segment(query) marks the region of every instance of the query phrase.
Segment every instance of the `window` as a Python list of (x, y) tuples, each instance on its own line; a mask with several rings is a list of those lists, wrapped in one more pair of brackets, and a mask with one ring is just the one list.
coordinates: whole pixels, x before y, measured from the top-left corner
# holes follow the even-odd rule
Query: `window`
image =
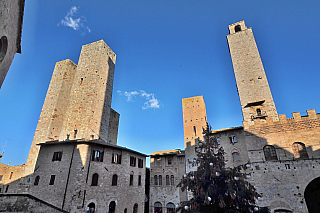
[(130, 166), (135, 167), (136, 165), (136, 157), (130, 156)]
[(127, 213), (127, 208), (125, 208), (124, 211), (124, 213)]
[(119, 164), (121, 164), (121, 154), (113, 153), (112, 154), (112, 163)]
[(13, 173), (14, 172), (11, 172), (9, 178), (10, 179), (12, 179)]
[(162, 213), (162, 204), (159, 202), (155, 202), (154, 207), (154, 212), (157, 213)]
[(263, 149), (266, 161), (275, 160), (277, 160), (277, 156), (276, 151), (274, 147), (270, 145), (266, 145)]
[(154, 177), (154, 185), (158, 185), (158, 176), (156, 174)]
[(305, 146), (306, 145), (300, 142), (295, 142), (292, 146), (293, 151), (295, 158), (306, 159), (310, 158), (308, 156), (308, 154)]
[(257, 115), (257, 116), (261, 116), (262, 115), (261, 110), (260, 108), (256, 109)]
[(130, 186), (134, 185), (133, 184), (133, 174), (130, 174)]
[[(74, 130), (74, 140), (76, 138), (77, 134), (77, 130), (78, 129)], [(82, 80), (83, 80), (83, 79), (82, 78)], [(81, 82), (82, 84), (82, 81)]]
[(175, 205), (172, 203), (168, 203), (166, 207), (167, 207), (167, 213), (175, 213)]
[(233, 152), (232, 155), (233, 162), (240, 162), (241, 161), (240, 158), (240, 154), (237, 152)]
[(167, 161), (168, 165), (172, 165), (172, 157), (170, 155), (167, 159)]
[(99, 175), (96, 173), (94, 173), (92, 177), (92, 181), (91, 186), (97, 186), (98, 184), (98, 179)]
[(184, 157), (178, 157), (179, 161), (180, 164), (184, 164)]
[(138, 213), (138, 205), (139, 204), (135, 203), (133, 209), (133, 213)]
[(58, 152), (54, 152), (53, 156), (52, 161), (61, 161), (62, 155), (62, 151)]
[(112, 186), (117, 186), (117, 176), (115, 173), (112, 178)]
[(114, 213), (115, 211), (116, 205), (115, 201), (111, 201), (109, 205), (109, 213)]
[(6, 194), (8, 191), (9, 185), (7, 185), (5, 191)]
[(38, 185), (39, 184), (40, 176), (38, 176), (40, 175), (36, 176), (34, 183), (34, 185)]
[(51, 176), (50, 180), (49, 185), (54, 185), (55, 179), (55, 175), (51, 175)]
[(232, 144), (237, 143), (237, 139), (236, 136), (232, 135), (234, 136), (229, 136), (230, 143), (234, 143)]
[(170, 177), (170, 185), (173, 186), (174, 186), (174, 176), (172, 174)]
[(92, 155), (92, 161), (103, 162), (103, 155), (104, 153), (97, 150), (93, 150)]
[(89, 208), (90, 212), (94, 212), (95, 210), (95, 203), (91, 202), (93, 203), (90, 203), (87, 207)]
[(143, 159), (138, 158), (138, 166), (139, 168), (143, 168)]
[(0, 62), (2, 62), (6, 54), (8, 45), (7, 37), (6, 36), (2, 36), (0, 40)]
[(217, 138), (217, 144), (220, 145), (221, 143), (221, 138)]
[(240, 25), (236, 25), (235, 28), (235, 32), (237, 32), (241, 31), (241, 26)]
[(167, 186), (170, 185), (169, 175), (166, 175), (166, 184)]
[(138, 185), (141, 186), (141, 175), (139, 175), (138, 178)]
[(159, 175), (159, 184), (161, 187), (162, 183), (162, 175)]
[(194, 133), (196, 136), (196, 126), (193, 126)]

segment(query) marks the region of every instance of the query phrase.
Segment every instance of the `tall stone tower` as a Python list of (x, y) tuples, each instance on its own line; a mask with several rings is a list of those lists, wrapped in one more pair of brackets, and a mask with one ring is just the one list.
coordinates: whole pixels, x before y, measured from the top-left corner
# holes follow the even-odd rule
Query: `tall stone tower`
[(26, 164), (27, 168), (27, 175), (33, 172), (39, 150), (38, 143), (44, 143), (50, 141), (81, 140), (88, 140), (101, 139), (109, 143), (116, 144), (119, 119), (119, 114), (115, 111), (111, 109), (111, 104), (113, 85), (113, 81), (116, 55), (103, 40), (82, 46), (78, 66), (69, 59), (57, 63), (54, 70), (41, 113)]
[(229, 35), (227, 35), (227, 39), (228, 43), (234, 70), (243, 116), (243, 120), (252, 124), (255, 119), (262, 119), (264, 122), (266, 117), (272, 117), (275, 122), (279, 119), (269, 86), (265, 72), (251, 28), (247, 28), (244, 21), (240, 21), (229, 26)]
[(204, 96), (195, 96), (197, 97), (193, 97), (182, 99), (183, 116), (184, 132), (184, 137), (186, 152), (188, 152), (188, 148), (190, 147), (194, 147), (196, 144), (196, 140), (199, 139), (203, 140), (203, 134), (202, 136), (203, 129), (206, 125), (207, 120), (205, 103), (203, 97)]

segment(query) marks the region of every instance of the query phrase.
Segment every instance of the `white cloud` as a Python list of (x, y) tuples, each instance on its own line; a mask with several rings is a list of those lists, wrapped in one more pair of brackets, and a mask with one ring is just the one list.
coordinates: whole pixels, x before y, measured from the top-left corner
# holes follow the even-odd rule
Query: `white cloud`
[(74, 6), (73, 5), (65, 17), (58, 24), (59, 27), (60, 25), (65, 26), (72, 28), (72, 29), (77, 31), (78, 30), (82, 31), (81, 35), (82, 34), (83, 35), (87, 32), (91, 33), (91, 29), (83, 23), (87, 22), (86, 18), (83, 16), (78, 15), (79, 5), (78, 7)]
[(138, 91), (134, 91), (128, 92), (126, 91), (122, 93), (122, 92), (118, 90), (117, 92), (119, 95), (123, 95), (126, 96), (128, 102), (131, 101), (133, 101), (133, 97), (134, 98), (137, 96), (141, 98), (146, 100), (144, 103), (144, 105), (142, 107), (143, 110), (150, 108), (155, 108), (153, 109), (160, 108), (159, 100), (154, 97), (156, 96), (152, 93), (147, 93), (143, 90)]

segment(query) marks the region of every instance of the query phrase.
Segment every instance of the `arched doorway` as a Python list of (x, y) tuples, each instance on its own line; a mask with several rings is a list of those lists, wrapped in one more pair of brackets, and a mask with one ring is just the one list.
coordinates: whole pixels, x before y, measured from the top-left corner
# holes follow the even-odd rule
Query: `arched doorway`
[(95, 203), (91, 202), (93, 203), (90, 203), (87, 207), (87, 212), (92, 213), (96, 212), (95, 211)]
[(304, 195), (306, 203), (309, 213), (318, 212), (320, 208), (320, 176), (309, 183), (306, 188), (305, 191)]
[(114, 213), (115, 211), (116, 205), (115, 201), (111, 201), (109, 205), (109, 213)]

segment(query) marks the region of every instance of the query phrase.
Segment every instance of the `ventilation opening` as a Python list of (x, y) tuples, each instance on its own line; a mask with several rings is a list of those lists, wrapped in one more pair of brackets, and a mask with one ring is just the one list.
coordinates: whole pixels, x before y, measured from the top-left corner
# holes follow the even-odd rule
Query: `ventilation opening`
[(241, 26), (240, 25), (236, 25), (235, 28), (235, 32), (237, 32), (241, 31)]
[(0, 40), (0, 62), (2, 62), (6, 54), (8, 45), (7, 37), (6, 36), (2, 36)]

